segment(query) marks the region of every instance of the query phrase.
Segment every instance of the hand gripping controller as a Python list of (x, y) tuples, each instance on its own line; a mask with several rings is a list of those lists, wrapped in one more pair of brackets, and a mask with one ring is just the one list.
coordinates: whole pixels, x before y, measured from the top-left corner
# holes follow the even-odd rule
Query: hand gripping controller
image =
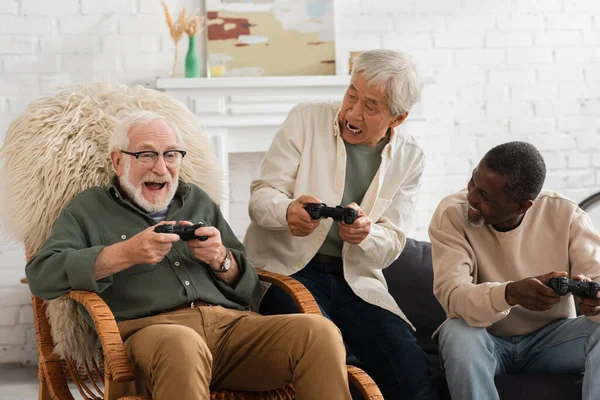
[(358, 213), (355, 209), (348, 207), (345, 208), (340, 206), (333, 207), (329, 207), (324, 203), (308, 203), (304, 207), (312, 219), (331, 218), (337, 221), (343, 221), (348, 225), (352, 224), (358, 217)]
[(206, 236), (196, 236), (194, 232), (197, 229), (206, 226), (202, 223), (194, 225), (159, 225), (155, 227), (154, 231), (158, 233), (170, 233), (179, 235), (183, 241), (187, 241), (193, 239), (197, 239), (201, 241), (205, 241), (209, 238)]
[(596, 298), (597, 293), (600, 292), (600, 283), (594, 282), (588, 282), (572, 280), (566, 277), (554, 277), (549, 279), (547, 285), (556, 291), (560, 296), (564, 296), (571, 292), (574, 295), (586, 298)]

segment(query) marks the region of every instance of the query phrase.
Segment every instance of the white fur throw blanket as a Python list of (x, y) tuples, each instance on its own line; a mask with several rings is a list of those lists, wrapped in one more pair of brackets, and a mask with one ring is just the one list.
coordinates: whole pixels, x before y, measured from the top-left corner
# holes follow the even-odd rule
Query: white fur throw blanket
[[(35, 254), (50, 234), (61, 210), (72, 198), (87, 188), (106, 185), (113, 173), (107, 148), (110, 136), (118, 122), (135, 111), (150, 110), (165, 116), (177, 125), (181, 133), (187, 152), (181, 167), (180, 178), (203, 188), (215, 201), (219, 202), (221, 177), (215, 154), (202, 130), (198, 120), (184, 105), (167, 94), (141, 87), (130, 87), (107, 83), (96, 83), (65, 88), (55, 96), (42, 98), (29, 105), (24, 112), (11, 123), (0, 151), (0, 195), (3, 225), (13, 239), (24, 242), (29, 255)], [(55, 353), (62, 357), (69, 356), (80, 364), (96, 357), (96, 335), (87, 325), (77, 311), (74, 301), (63, 297), (47, 302), (47, 311), (55, 344)]]

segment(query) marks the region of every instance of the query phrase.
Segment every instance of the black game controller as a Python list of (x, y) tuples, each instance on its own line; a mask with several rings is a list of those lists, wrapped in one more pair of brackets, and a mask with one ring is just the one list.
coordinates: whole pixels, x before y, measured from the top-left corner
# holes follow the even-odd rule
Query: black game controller
[(358, 217), (358, 213), (355, 209), (348, 207), (345, 208), (341, 206), (332, 207), (328, 207), (325, 203), (308, 203), (304, 207), (312, 219), (331, 218), (337, 221), (343, 221), (348, 225), (352, 224)]
[(206, 225), (202, 223), (194, 225), (159, 225), (155, 227), (154, 231), (158, 233), (170, 233), (179, 235), (183, 241), (187, 241), (193, 239), (197, 239), (201, 241), (205, 241), (209, 238), (206, 236), (196, 236), (194, 232), (197, 229)]
[(571, 293), (577, 296), (588, 298), (596, 298), (597, 293), (600, 292), (600, 283), (594, 282), (588, 282), (572, 280), (566, 277), (554, 277), (549, 279), (547, 285), (557, 292), (561, 297)]

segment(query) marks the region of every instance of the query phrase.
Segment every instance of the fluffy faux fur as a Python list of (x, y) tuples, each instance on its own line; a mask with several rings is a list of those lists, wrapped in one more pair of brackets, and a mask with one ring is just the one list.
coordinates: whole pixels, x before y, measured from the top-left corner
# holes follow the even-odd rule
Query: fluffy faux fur
[[(32, 103), (10, 125), (0, 152), (0, 189), (3, 217), (2, 223), (13, 239), (24, 242), (29, 255), (35, 254), (50, 234), (61, 210), (75, 196), (87, 188), (105, 185), (114, 173), (107, 149), (110, 135), (120, 120), (139, 110), (153, 111), (165, 116), (176, 124), (180, 130), (187, 152), (180, 171), (180, 179), (199, 185), (218, 203), (220, 198), (221, 178), (215, 154), (202, 130), (198, 120), (185, 105), (164, 93), (140, 87), (131, 87), (106, 83), (70, 87), (62, 90), (56, 96), (42, 98)], [(55, 353), (62, 357), (70, 356), (78, 363), (91, 360), (96, 354), (96, 337), (76, 310), (74, 302), (65, 296), (48, 302), (47, 308), (55, 344)]]

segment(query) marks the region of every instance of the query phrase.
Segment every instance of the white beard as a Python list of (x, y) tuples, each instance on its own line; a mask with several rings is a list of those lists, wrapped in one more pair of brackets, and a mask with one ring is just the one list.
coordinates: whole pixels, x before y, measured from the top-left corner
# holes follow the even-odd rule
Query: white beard
[(467, 206), (464, 213), (464, 217), (466, 221), (468, 226), (472, 228), (479, 228), (485, 225), (485, 216), (481, 215), (478, 220), (474, 221), (470, 220), (468, 214), (469, 207), (467, 204)]
[(158, 180), (165, 181), (168, 185), (168, 191), (164, 198), (152, 203), (145, 198), (142, 193), (142, 183), (139, 183), (136, 187), (130, 180), (130, 174), (131, 166), (130, 161), (125, 160), (123, 179), (120, 179), (120, 184), (123, 190), (132, 201), (140, 207), (150, 213), (162, 211), (167, 209), (177, 190), (178, 174), (173, 178), (169, 175), (159, 176), (150, 171), (143, 176), (140, 182), (153, 181)]

